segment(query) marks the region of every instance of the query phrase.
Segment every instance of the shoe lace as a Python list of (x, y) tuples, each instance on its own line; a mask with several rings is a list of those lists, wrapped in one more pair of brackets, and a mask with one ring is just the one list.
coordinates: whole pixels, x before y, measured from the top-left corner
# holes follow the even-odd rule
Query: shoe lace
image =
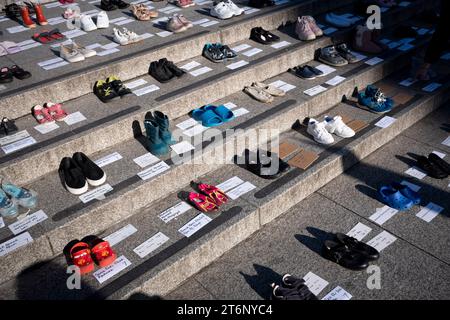
[(379, 104), (382, 104), (386, 102), (386, 98), (384, 94), (378, 89), (374, 96), (374, 100)]

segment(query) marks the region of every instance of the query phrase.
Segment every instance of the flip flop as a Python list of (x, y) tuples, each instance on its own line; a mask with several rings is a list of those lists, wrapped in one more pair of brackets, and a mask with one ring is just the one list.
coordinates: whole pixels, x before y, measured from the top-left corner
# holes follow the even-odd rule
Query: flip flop
[(100, 238), (96, 238), (93, 242), (93, 243), (97, 243), (96, 244), (92, 246), (92, 253), (97, 264), (102, 268), (112, 264), (116, 259), (117, 257), (116, 253), (113, 250), (108, 242)]
[(72, 263), (80, 269), (80, 274), (83, 275), (89, 273), (93, 271), (95, 266), (93, 260), (91, 256), (91, 251), (88, 244), (84, 242), (78, 242), (74, 244), (70, 250), (70, 256)]
[(198, 187), (201, 192), (206, 196), (212, 199), (219, 206), (226, 203), (228, 200), (228, 198), (224, 192), (219, 189), (215, 186), (206, 184), (199, 184)]
[(188, 197), (188, 201), (192, 204), (199, 210), (203, 212), (209, 212), (216, 211), (219, 209), (216, 203), (210, 198), (204, 195), (192, 192), (190, 192)]
[(220, 116), (213, 111), (216, 107), (209, 105), (193, 110), (192, 115), (193, 118), (198, 121), (201, 121), (203, 126), (207, 127), (211, 127), (218, 126), (224, 123)]
[(48, 32), (48, 33), (52, 39), (59, 40), (64, 38), (65, 36), (61, 33), (60, 33), (59, 29), (54, 29)]
[(379, 194), (383, 202), (387, 204), (390, 207), (398, 210), (403, 211), (410, 209), (414, 204), (412, 200), (404, 196), (399, 190), (395, 189), (391, 186), (382, 186), (379, 190)]

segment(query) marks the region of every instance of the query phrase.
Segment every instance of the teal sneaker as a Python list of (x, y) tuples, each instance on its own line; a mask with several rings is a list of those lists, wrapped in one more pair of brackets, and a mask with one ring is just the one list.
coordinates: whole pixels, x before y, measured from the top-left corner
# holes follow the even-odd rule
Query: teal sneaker
[(9, 218), (13, 218), (17, 216), (18, 214), (18, 209), (17, 202), (14, 198), (10, 199), (5, 192), (1, 189), (0, 190), (0, 215), (3, 217)]
[(1, 186), (4, 192), (14, 199), (16, 200), (17, 204), (23, 207), (28, 208), (34, 208), (37, 204), (37, 194), (35, 191), (26, 189), (26, 188), (19, 187), (9, 182), (2, 181)]

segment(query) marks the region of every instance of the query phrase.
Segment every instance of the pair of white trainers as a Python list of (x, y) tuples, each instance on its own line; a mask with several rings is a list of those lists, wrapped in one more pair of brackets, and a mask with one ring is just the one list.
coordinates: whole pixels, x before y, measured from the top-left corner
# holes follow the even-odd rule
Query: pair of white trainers
[(86, 15), (80, 14), (80, 19), (81, 29), (87, 32), (89, 32), (98, 29), (108, 28), (109, 26), (109, 19), (107, 13), (104, 11), (100, 11), (102, 12), (99, 12), (96, 18), (96, 22), (95, 24), (93, 20), (90, 15)]
[(244, 12), (244, 10), (240, 8), (230, 0), (223, 0), (217, 4), (210, 10), (210, 14), (215, 17), (222, 19), (227, 19), (240, 15)]
[(354, 130), (347, 126), (342, 120), (341, 116), (337, 116), (333, 117), (325, 116), (323, 122), (320, 122), (310, 117), (308, 124), (307, 131), (310, 135), (312, 135), (315, 141), (321, 144), (328, 145), (334, 143), (334, 139), (332, 135), (333, 134), (343, 138), (349, 138), (354, 136), (355, 134)]
[(121, 30), (116, 28), (113, 29), (114, 35), (114, 41), (120, 44), (121, 45), (127, 45), (129, 44), (138, 42), (142, 40), (141, 36), (137, 35), (136, 33), (125, 28)]

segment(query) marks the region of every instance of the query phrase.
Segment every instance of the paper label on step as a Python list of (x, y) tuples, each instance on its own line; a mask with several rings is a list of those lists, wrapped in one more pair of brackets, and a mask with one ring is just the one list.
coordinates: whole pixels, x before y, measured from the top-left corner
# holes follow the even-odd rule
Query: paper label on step
[(113, 277), (131, 265), (131, 263), (126, 257), (122, 255), (115, 260), (114, 263), (106, 267), (100, 269), (94, 272), (93, 275), (98, 281), (101, 284)]
[(339, 29), (332, 27), (330, 27), (324, 30), (323, 31), (324, 34), (327, 35), (331, 34), (337, 31)]
[(233, 111), (234, 116), (237, 117), (238, 117), (245, 114), (249, 113), (250, 112), (246, 109), (244, 108), (240, 108), (238, 109)]
[(52, 64), (44, 66), (42, 68), (47, 71), (50, 70), (56, 69), (69, 64), (70, 63), (66, 61), (62, 61), (62, 62)]
[(163, 17), (156, 19), (152, 21), (154, 25), (157, 25), (161, 23), (162, 22), (167, 22), (169, 19), (169, 17)]
[(227, 68), (232, 70), (237, 69), (244, 66), (249, 64), (250, 63), (244, 60), (240, 60), (240, 61), (233, 63), (227, 66)]
[(320, 85), (318, 85), (316, 86), (311, 88), (304, 91), (304, 95), (305, 94), (309, 96), (314, 96), (318, 94), (327, 90), (328, 89)]
[(362, 54), (358, 52), (353, 51), (349, 51), (356, 57), (357, 60), (356, 61), (358, 62), (363, 60), (367, 58), (367, 56)]
[(99, 159), (95, 161), (94, 161), (99, 167), (103, 167), (110, 164), (123, 158), (118, 152), (113, 152), (115, 153), (110, 154)]
[(200, 25), (202, 27), (208, 27), (219, 23), (219, 21), (209, 21)]
[(412, 167), (405, 171), (405, 173), (420, 180), (427, 176), (427, 174), (420, 169), (416, 167)]
[(180, 67), (180, 68), (185, 70), (188, 71), (199, 66), (201, 66), (201, 64), (196, 61), (191, 61), (193, 62), (190, 62)]
[(163, 160), (155, 165), (152, 166), (145, 170), (138, 173), (138, 176), (143, 180), (147, 180), (169, 169), (171, 167), (168, 165)]
[(144, 87), (134, 91), (133, 92), (136, 96), (140, 96), (156, 91), (160, 89), (159, 87), (153, 84), (152, 85)]
[(128, 19), (124, 19), (126, 20), (122, 20), (115, 23), (115, 25), (120, 26), (127, 24), (128, 24), (135, 21), (136, 20)]
[(440, 58), (444, 60), (450, 60), (450, 52), (448, 53), (447, 53), (441, 56)]
[(102, 48), (106, 50), (108, 50), (119, 47), (120, 45), (118, 43), (112, 42), (105, 45), (102, 45)]
[(422, 88), (423, 91), (428, 92), (432, 92), (436, 90), (437, 89), (443, 85), (439, 83), (430, 83), (430, 84)]
[(335, 288), (325, 296), (321, 299), (324, 300), (350, 300), (352, 297), (352, 295), (339, 286), (338, 286)]
[(328, 282), (322, 278), (311, 272), (309, 272), (302, 278), (305, 282), (305, 284), (312, 293), (317, 296), (329, 283), (330, 282)]
[(21, 140), (30, 136), (30, 134), (26, 131), (28, 130), (23, 130), (14, 134), (6, 136), (2, 138), (0, 138), (0, 144), (1, 146), (5, 145)]
[(57, 122), (52, 122), (54, 123), (46, 123), (35, 126), (34, 129), (35, 129), (42, 134), (46, 134), (50, 132), (59, 128), (59, 126), (55, 123)]
[(0, 217), (0, 229), (4, 227), (5, 225), (4, 221), (2, 217)]
[(416, 216), (421, 219), (429, 223), (430, 222), (441, 212), (444, 208), (432, 202), (430, 202), (417, 213)]
[(335, 86), (345, 80), (347, 78), (345, 78), (341, 76), (335, 76), (335, 77), (331, 79), (324, 83), (332, 86)]
[(208, 20), (210, 19), (205, 18), (203, 19), (202, 19), (195, 21), (192, 22), (193, 25), (198, 25), (203, 24), (211, 20)]
[(382, 128), (386, 128), (393, 124), (396, 120), (395, 118), (387, 116), (385, 116), (377, 122), (376, 121), (375, 126)]
[(190, 72), (191, 75), (195, 77), (197, 77), (198, 76), (206, 73), (212, 71), (212, 69), (208, 67), (205, 66), (205, 67), (200, 68)]
[(372, 228), (369, 227), (361, 223), (359, 223), (356, 225), (347, 233), (347, 235), (356, 239), (360, 241), (368, 234), (371, 232)]
[(26, 230), (43, 221), (47, 219), (48, 217), (43, 210), (39, 210), (23, 219), (15, 222), (8, 226), (14, 235), (17, 235)]
[(154, 155), (150, 153), (147, 153), (134, 159), (133, 160), (134, 162), (142, 168), (144, 168), (150, 165), (160, 161), (160, 159)]
[(291, 84), (286, 83), (286, 84), (283, 85), (278, 88), (282, 90), (285, 92), (291, 91), (292, 90), (296, 88), (296, 86)]
[(366, 61), (365, 62), (365, 63), (371, 66), (373, 66), (383, 61), (383, 59), (378, 57), (375, 57), (370, 59)]
[(386, 205), (387, 206), (385, 206), (381, 208), (377, 208), (375, 213), (369, 217), (369, 219), (380, 225), (381, 225), (398, 213), (398, 210), (390, 207)]
[(37, 142), (34, 138), (30, 136), (30, 137), (20, 140), (2, 147), (2, 150), (6, 153), (4, 154), (9, 154), (29, 146), (34, 144)]
[(450, 136), (448, 136), (445, 140), (440, 143), (444, 145), (450, 147)]
[(173, 32), (167, 31), (161, 31), (163, 32), (155, 33), (160, 37), (167, 37), (173, 34)]
[(66, 33), (68, 34), (64, 33), (61, 34), (65, 35), (68, 38), (70, 39), (81, 36), (86, 34), (87, 33), (81, 30), (76, 31), (78, 32)]
[(410, 77), (400, 82), (399, 84), (402, 86), (408, 87), (417, 82), (418, 81), (413, 78)]
[(253, 8), (248, 10), (247, 10), (243, 13), (248, 14), (250, 14), (255, 13), (261, 10), (257, 8)]
[(232, 102), (228, 102), (224, 104), (222, 104), (230, 110), (237, 108), (237, 105)]
[(176, 218), (185, 212), (193, 208), (191, 206), (185, 202), (179, 202), (179, 203), (170, 208), (166, 209), (166, 210), (159, 214), (159, 218), (165, 222), (166, 223), (167, 223)]
[(422, 188), (419, 186), (404, 180), (399, 184), (401, 184), (408, 187), (415, 192), (417, 192)]
[(251, 49), (242, 53), (244, 55), (248, 57), (254, 56), (255, 55), (263, 51), (262, 49), (258, 48), (255, 48)]
[(255, 186), (249, 182), (246, 182), (226, 193), (228, 197), (229, 197), (233, 200), (237, 199), (238, 198), (244, 194), (247, 193), (256, 188), (256, 186)]
[(394, 242), (397, 238), (389, 233), (385, 231), (384, 231), (379, 234), (369, 241), (368, 240), (367, 244), (373, 247), (380, 252)]
[(315, 68), (323, 72), (323, 76), (325, 76), (332, 73), (332, 72), (336, 71), (336, 69), (324, 64), (321, 64), (315, 67)]
[(251, 48), (251, 46), (249, 45), (244, 43), (244, 44), (239, 45), (230, 49), (234, 50), (233, 51), (237, 53), (241, 51), (245, 50), (249, 48)]
[(162, 245), (168, 241), (170, 239), (166, 235), (161, 232), (159, 232), (153, 236), (149, 239), (134, 249), (132, 250), (141, 258), (143, 258), (157, 249)]
[(49, 25), (55, 25), (60, 24), (66, 22), (66, 18), (65, 20), (63, 17), (57, 17), (53, 18), (47, 19)]
[(291, 44), (291, 42), (286, 41), (282, 41), (277, 43), (276, 43), (270, 46), (273, 47), (271, 48), (278, 49), (284, 47), (285, 47)]
[(212, 221), (212, 219), (206, 215), (202, 213), (201, 213), (178, 230), (181, 234), (187, 237), (191, 236), (202, 228), (207, 224)]
[(12, 34), (22, 32), (28, 30), (29, 30), (29, 29), (23, 26), (15, 26), (17, 27), (13, 27), (7, 28), (7, 31)]
[(414, 48), (414, 45), (412, 45), (408, 43), (407, 44), (403, 44), (403, 45), (397, 48), (398, 50), (403, 51), (405, 52), (410, 50)]
[(180, 155), (195, 149), (193, 145), (187, 141), (183, 141), (181, 142), (170, 146), (173, 151), (179, 155)]
[(106, 50), (98, 52), (97, 51), (97, 56), (104, 56), (112, 54), (120, 51), (120, 49), (118, 48), (113, 48)]
[(144, 33), (138, 36), (143, 40), (153, 37), (154, 37), (154, 34), (150, 33)]
[(147, 83), (147, 81), (143, 79), (139, 79), (134, 81), (126, 83), (125, 82), (125, 86), (130, 89), (134, 89), (135, 88), (143, 85)]
[(277, 81), (270, 83), (270, 85), (274, 86), (278, 88), (279, 88), (287, 84), (287, 83), (281, 80), (277, 80)]
[(92, 190), (87, 192), (80, 196), (79, 195), (80, 200), (84, 203), (87, 203), (95, 199), (101, 200), (105, 198), (105, 194), (113, 190), (112, 185), (111, 187), (108, 183), (98, 187)]
[(404, 38), (398, 41), (400, 44), (407, 44), (417, 39), (414, 38)]
[(39, 66), (44, 67), (44, 66), (53, 64), (58, 62), (65, 61), (61, 58), (53, 58), (55, 59), (51, 59), (44, 61), (38, 63)]
[(109, 22), (109, 23), (114, 24), (117, 22), (128, 19), (127, 17), (123, 16), (124, 17), (119, 17), (114, 19), (110, 19)]
[(181, 128), (179, 129), (184, 130), (192, 127), (196, 125), (198, 125), (198, 123), (195, 119), (191, 118), (188, 119), (176, 125), (176, 127)]
[(129, 224), (113, 233), (108, 236), (103, 238), (106, 241), (111, 245), (109, 246), (113, 246), (117, 244), (130, 236), (138, 231), (133, 225)]
[(29, 232), (25, 232), (7, 241), (0, 244), (0, 257), (4, 256), (21, 247), (27, 245), (27, 244), (32, 242), (33, 240)]
[(68, 115), (64, 120), (64, 122), (68, 125), (72, 125), (82, 121), (86, 120), (86, 118), (82, 113), (78, 111), (78, 112), (73, 113)]
[(438, 156), (442, 159), (445, 158), (446, 155), (447, 154), (436, 151), (431, 152), (435, 154)]
[(198, 124), (193, 127), (185, 131), (183, 131), (183, 135), (184, 134), (189, 137), (192, 137), (201, 133), (207, 129), (209, 128), (202, 126), (204, 125)]
[(220, 184), (216, 186), (217, 188), (224, 192), (226, 192), (244, 183), (244, 181), (243, 180), (236, 176), (233, 177)]

